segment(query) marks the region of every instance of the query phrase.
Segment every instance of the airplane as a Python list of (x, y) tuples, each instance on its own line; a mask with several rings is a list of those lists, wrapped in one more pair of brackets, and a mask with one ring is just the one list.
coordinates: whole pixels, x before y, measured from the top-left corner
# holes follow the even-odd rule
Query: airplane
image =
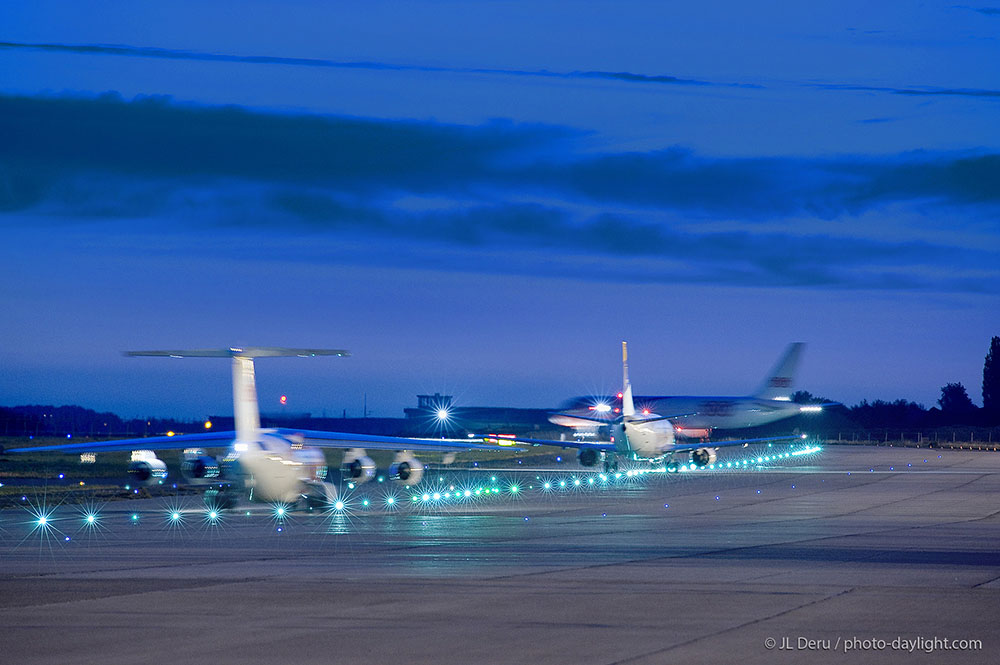
[[(794, 378), (805, 344), (800, 341), (790, 344), (756, 392), (746, 396), (635, 396), (634, 400), (642, 411), (679, 414), (670, 418), (676, 437), (707, 440), (715, 429), (735, 429), (755, 427), (804, 413), (816, 413), (835, 403), (813, 404), (799, 404), (791, 401)], [(614, 398), (579, 398), (559, 413), (554, 414), (548, 419), (555, 424), (579, 428), (594, 428), (594, 422), (607, 424), (623, 407), (613, 407)], [(620, 392), (616, 398), (620, 400), (624, 397)]]
[[(581, 466), (592, 467), (603, 461), (605, 472), (617, 470), (619, 458), (646, 462), (652, 465), (664, 464), (667, 471), (676, 472), (680, 466), (675, 456), (686, 453), (691, 464), (701, 467), (716, 463), (718, 448), (781, 441), (802, 440), (806, 435), (796, 435), (747, 439), (688, 442), (680, 441), (673, 421), (692, 417), (697, 414), (679, 410), (662, 415), (647, 407), (636, 410), (628, 368), (627, 342), (622, 342), (623, 385), (621, 406), (613, 418), (607, 415), (559, 414), (550, 419), (559, 424), (566, 424), (556, 420), (556, 416), (564, 416), (577, 427), (581, 421), (593, 428), (596, 424), (609, 426), (611, 435), (608, 442), (572, 440), (548, 440), (517, 437), (487, 437), (490, 442), (509, 442), (577, 448)], [(786, 370), (793, 369), (801, 349), (801, 344), (793, 344), (772, 375), (783, 384)], [(669, 399), (659, 403), (671, 408), (690, 408), (698, 398), (678, 398), (675, 403)], [(755, 402), (767, 397), (746, 398)], [(609, 408), (601, 411), (605, 414), (612, 410)], [(774, 386), (770, 391), (776, 391), (780, 387)], [(763, 391), (764, 396), (774, 393)]]
[[(454, 453), (465, 450), (512, 450), (508, 447), (465, 442), (278, 428), (261, 429), (256, 389), (254, 359), (268, 357), (349, 356), (346, 350), (266, 347), (233, 347), (226, 349), (210, 349), (126, 352), (126, 356), (231, 358), (235, 431), (141, 438), (10, 449), (6, 453), (37, 453), (41, 452), (88, 453), (132, 451), (127, 473), (135, 483), (148, 486), (160, 483), (168, 475), (166, 463), (156, 456), (156, 451), (182, 450), (181, 474), (189, 484), (213, 487), (206, 494), (206, 502), (218, 509), (232, 508), (244, 497), (254, 501), (282, 503), (310, 508), (332, 504), (337, 498), (337, 488), (327, 480), (328, 468), (322, 448), (346, 448), (341, 469), (343, 478), (359, 485), (376, 477), (376, 464), (367, 454), (366, 449), (395, 451), (396, 455), (388, 473), (389, 478), (407, 486), (417, 485), (423, 477), (424, 465), (413, 455), (413, 451)], [(220, 460), (206, 454), (200, 446), (206, 444), (210, 447), (228, 445), (228, 450)]]

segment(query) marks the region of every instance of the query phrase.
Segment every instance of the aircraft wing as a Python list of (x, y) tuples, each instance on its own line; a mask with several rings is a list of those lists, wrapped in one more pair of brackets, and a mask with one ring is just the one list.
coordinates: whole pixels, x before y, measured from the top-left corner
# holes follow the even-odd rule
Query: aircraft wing
[[(766, 437), (750, 439), (725, 440), (690, 443), (676, 443), (664, 452), (695, 450), (702, 448), (713, 448), (774, 442), (800, 440), (804, 439), (805, 435), (792, 435), (788, 436)], [(602, 451), (615, 451), (615, 446), (613, 442), (603, 441), (599, 442), (548, 440), (533, 439), (516, 437), (510, 439), (493, 437), (487, 437), (487, 441), (510, 441), (514, 443), (554, 446), (568, 448), (601, 450)]]
[(568, 448), (603, 450), (611, 451), (615, 450), (614, 443), (606, 441), (596, 441), (592, 442), (571, 440), (551, 440), (516, 437), (511, 438), (490, 436), (485, 438), (486, 441), (509, 441), (512, 443), (521, 443), (525, 444), (554, 446)]
[(694, 450), (702, 448), (713, 448), (748, 445), (775, 442), (801, 440), (807, 437), (804, 435), (791, 435), (787, 436), (767, 437), (749, 439), (724, 440), (704, 442), (680, 443), (675, 443), (668, 451), (685, 451)]
[(377, 450), (417, 450), (437, 452), (452, 452), (466, 450), (492, 450), (517, 451), (521, 449), (503, 445), (492, 445), (476, 443), (472, 440), (411, 438), (363, 434), (278, 428), (271, 430), (261, 430), (265, 433), (274, 433), (287, 437), (301, 437), (310, 445), (326, 448), (363, 448)]
[(110, 452), (140, 450), (179, 450), (198, 447), (227, 447), (235, 438), (235, 432), (218, 431), (218, 432), (168, 436), (160, 436), (96, 442), (86, 442), (10, 449), (2, 452), (11, 453), (59, 452), (65, 453)]
[[(299, 437), (311, 445), (324, 448), (353, 448), (360, 447), (377, 450), (417, 450), (437, 452), (452, 452), (464, 450), (498, 450), (517, 451), (521, 449), (507, 445), (488, 445), (471, 441), (409, 438), (348, 433), (302, 430), (278, 428), (260, 430), (264, 434), (275, 434), (285, 437)], [(138, 438), (97, 442), (87, 442), (9, 449), (3, 453), (22, 453), (51, 452), (72, 454), (141, 450), (180, 450), (199, 447), (227, 447), (236, 439), (236, 433), (232, 431)]]

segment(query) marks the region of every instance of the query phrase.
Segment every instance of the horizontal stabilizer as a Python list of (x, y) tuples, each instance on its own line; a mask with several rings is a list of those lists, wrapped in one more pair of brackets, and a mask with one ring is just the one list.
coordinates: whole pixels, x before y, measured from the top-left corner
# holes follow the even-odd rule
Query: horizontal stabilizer
[(230, 358), (237, 357), (246, 358), (279, 357), (350, 356), (349, 351), (341, 349), (322, 349), (300, 348), (270, 347), (231, 347), (224, 349), (159, 350), (141, 351), (128, 351), (123, 354), (129, 357), (146, 357), (144, 356), (181, 358), (188, 357), (217, 357)]

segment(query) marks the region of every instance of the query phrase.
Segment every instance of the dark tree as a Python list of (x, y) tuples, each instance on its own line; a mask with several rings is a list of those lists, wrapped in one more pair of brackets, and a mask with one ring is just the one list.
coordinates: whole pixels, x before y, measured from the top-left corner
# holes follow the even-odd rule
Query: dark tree
[(968, 395), (965, 387), (960, 383), (950, 383), (941, 388), (941, 397), (938, 401), (942, 414), (949, 419), (960, 418), (966, 417), (976, 412), (977, 408), (972, 402)]
[(982, 387), (983, 409), (987, 422), (994, 425), (1000, 424), (1000, 337), (994, 336), (991, 341), (990, 348), (985, 359), (983, 371), (983, 383)]

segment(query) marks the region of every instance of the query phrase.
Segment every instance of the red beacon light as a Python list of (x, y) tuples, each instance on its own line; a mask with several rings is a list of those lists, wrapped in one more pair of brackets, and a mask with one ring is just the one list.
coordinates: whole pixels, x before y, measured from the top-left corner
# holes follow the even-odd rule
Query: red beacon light
[(282, 405), (285, 405), (287, 402), (287, 396), (283, 394), (283, 395), (280, 396), (279, 400)]

